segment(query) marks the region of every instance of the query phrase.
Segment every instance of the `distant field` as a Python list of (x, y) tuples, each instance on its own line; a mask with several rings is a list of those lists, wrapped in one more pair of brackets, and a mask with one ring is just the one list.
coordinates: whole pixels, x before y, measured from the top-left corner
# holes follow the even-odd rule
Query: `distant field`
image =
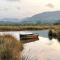
[(60, 25), (48, 25), (44, 24), (40, 25), (31, 25), (27, 24), (29, 25), (25, 24), (27, 25), (23, 24), (25, 25), (0, 25), (0, 31), (15, 31), (28, 30), (42, 30), (51, 28), (55, 29), (53, 28), (60, 28)]

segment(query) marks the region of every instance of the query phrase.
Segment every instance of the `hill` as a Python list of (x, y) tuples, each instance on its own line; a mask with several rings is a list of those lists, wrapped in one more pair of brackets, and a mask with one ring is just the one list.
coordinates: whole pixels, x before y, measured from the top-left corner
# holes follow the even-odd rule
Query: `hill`
[(60, 18), (60, 11), (53, 11), (51, 12), (45, 12), (37, 14), (31, 17), (26, 18), (22, 20), (22, 23), (54, 23), (59, 22)]

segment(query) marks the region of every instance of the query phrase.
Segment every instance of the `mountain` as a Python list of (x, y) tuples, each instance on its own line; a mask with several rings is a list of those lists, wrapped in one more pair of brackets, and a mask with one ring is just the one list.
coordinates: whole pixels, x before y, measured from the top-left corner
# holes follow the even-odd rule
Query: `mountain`
[(0, 20), (0, 24), (5, 24), (8, 23), (6, 24), (18, 23), (20, 22), (20, 19), (16, 18), (1, 18)]
[(0, 24), (5, 24), (3, 23), (11, 24), (15, 23), (20, 24), (33, 23), (43, 23), (41, 24), (46, 23), (57, 23), (55, 22), (60, 23), (60, 11), (51, 11), (49, 12), (45, 12), (34, 15), (30, 17), (27, 17), (23, 19), (13, 18), (3, 18), (1, 19), (0, 17)]
[(45, 12), (37, 14), (31, 17), (26, 18), (22, 20), (22, 23), (54, 23), (60, 20), (60, 11), (52, 11), (48, 12)]

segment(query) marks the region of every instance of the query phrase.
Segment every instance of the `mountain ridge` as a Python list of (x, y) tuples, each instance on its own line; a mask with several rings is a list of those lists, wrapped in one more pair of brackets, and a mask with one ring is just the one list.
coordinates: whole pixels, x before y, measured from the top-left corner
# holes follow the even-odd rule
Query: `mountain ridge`
[(60, 11), (48, 11), (44, 12), (34, 15), (30, 17), (22, 18), (24, 19), (14, 18), (4, 18), (0, 19), (0, 23), (17, 23), (21, 24), (26, 23), (24, 24), (29, 23), (51, 23), (60, 22)]
[(26, 24), (28, 22), (34, 23), (33, 22), (37, 23), (35, 22), (46, 23), (53, 23), (58, 21), (59, 19), (60, 21), (60, 11), (52, 11), (48, 12), (45, 12), (34, 15), (32, 17), (26, 18), (21, 22), (25, 22), (26, 20)]

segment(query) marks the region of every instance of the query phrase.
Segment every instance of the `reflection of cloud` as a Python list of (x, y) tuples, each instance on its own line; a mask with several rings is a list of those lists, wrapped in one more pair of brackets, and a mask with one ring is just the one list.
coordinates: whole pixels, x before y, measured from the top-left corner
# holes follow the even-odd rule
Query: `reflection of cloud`
[(54, 5), (50, 3), (49, 2), (46, 6), (50, 8), (54, 8)]

